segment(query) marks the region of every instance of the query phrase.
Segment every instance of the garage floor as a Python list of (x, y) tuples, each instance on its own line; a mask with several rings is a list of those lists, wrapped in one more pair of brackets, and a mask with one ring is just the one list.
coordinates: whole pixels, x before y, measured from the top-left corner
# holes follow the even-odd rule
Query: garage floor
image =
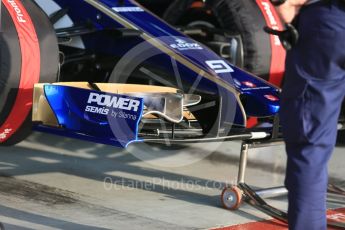
[[(159, 149), (145, 144), (135, 145), (126, 150), (43, 134), (35, 133), (28, 140), (15, 147), (0, 148), (0, 220), (7, 229), (175, 229), (202, 229), (219, 228), (259, 221), (270, 218), (245, 204), (237, 211), (227, 211), (222, 208), (219, 197), (223, 187), (236, 181), (239, 157), (240, 143), (232, 142), (217, 144), (195, 144), (187, 148), (176, 148), (172, 151)], [(247, 183), (260, 188), (283, 185), (285, 156), (283, 145), (250, 151), (247, 172)], [(345, 189), (345, 147), (337, 147), (330, 164), (331, 181)], [(328, 203), (330, 208), (345, 207), (345, 198), (331, 196)], [(286, 196), (267, 200), (270, 204), (286, 210)]]

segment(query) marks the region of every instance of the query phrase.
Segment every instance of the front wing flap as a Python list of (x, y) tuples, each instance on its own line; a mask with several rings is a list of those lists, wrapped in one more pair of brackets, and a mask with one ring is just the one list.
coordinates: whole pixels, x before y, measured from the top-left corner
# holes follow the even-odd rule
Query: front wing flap
[(177, 89), (168, 87), (122, 84), (112, 84), (104, 83), (96, 84), (97, 91), (94, 84), (79, 82), (72, 83), (36, 84), (34, 89), (33, 114), (34, 129), (40, 131), (106, 144), (122, 147), (126, 147), (129, 143), (142, 140), (139, 137), (139, 124), (141, 124), (143, 118), (150, 121), (155, 120), (162, 120), (171, 124), (178, 124), (185, 119), (195, 119), (187, 110), (187, 107), (197, 104), (202, 100), (199, 95), (185, 95), (178, 92)]
[(142, 98), (126, 95), (103, 92), (61, 85), (45, 84), (43, 85), (36, 85), (35, 89), (33, 113), (33, 121), (37, 124), (35, 129), (38, 130), (86, 140), (101, 143), (113, 145), (120, 147), (126, 147), (130, 142), (138, 140), (138, 125), (142, 117), (144, 105)]

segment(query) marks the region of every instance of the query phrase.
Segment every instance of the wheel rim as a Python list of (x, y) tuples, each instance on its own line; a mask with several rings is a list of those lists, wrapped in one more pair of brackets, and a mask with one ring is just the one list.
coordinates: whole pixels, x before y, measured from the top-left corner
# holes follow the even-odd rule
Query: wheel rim
[(222, 197), (222, 203), (225, 208), (233, 210), (238, 208), (241, 202), (241, 195), (239, 190), (234, 187), (230, 188), (226, 188), (223, 190)]

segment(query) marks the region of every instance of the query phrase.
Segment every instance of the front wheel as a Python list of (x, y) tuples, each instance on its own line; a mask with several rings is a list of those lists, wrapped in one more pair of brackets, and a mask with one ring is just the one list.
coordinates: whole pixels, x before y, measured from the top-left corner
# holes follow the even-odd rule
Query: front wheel
[[(12, 145), (17, 143), (26, 138), (31, 132), (31, 115), (33, 88), (34, 84), (39, 82), (46, 83), (54, 82), (57, 77), (59, 59), (58, 58), (58, 47), (55, 32), (47, 15), (38, 7), (34, 1), (28, 0), (22, 0), (15, 9), (10, 3), (3, 2), (1, 17), (1, 27), (2, 31), (0, 35), (1, 47), (0, 80), (0, 145)], [(12, 16), (18, 14), (18, 9), (26, 13), (27, 18), (25, 19)], [(20, 20), (26, 20), (25, 28), (20, 24)]]

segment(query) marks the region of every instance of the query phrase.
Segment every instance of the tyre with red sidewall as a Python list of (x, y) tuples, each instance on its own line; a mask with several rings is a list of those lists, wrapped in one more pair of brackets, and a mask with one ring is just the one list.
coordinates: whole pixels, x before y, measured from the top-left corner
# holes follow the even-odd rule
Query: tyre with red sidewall
[[(54, 29), (49, 20), (49, 17), (31, 0), (15, 0), (10, 3), (2, 3), (1, 11), (2, 19), (2, 31), (0, 39), (1, 50), (0, 77), (0, 145), (12, 145), (17, 143), (26, 138), (31, 132), (32, 125), (31, 118), (31, 112), (33, 84), (40, 82), (48, 83), (56, 81), (57, 77), (59, 61), (58, 54), (58, 44)], [(21, 105), (21, 101), (24, 96), (28, 110), (24, 113), (17, 113), (22, 110), (15, 108)], [(22, 28), (31, 32), (27, 34), (19, 29)], [(15, 123), (17, 127), (12, 129), (11, 124)], [(33, 71), (37, 73), (32, 80)], [(23, 23), (27, 23), (23, 26), (19, 24)], [(39, 66), (35, 70), (33, 66)], [(31, 30), (27, 28), (35, 28)], [(21, 87), (25, 84), (25, 88)], [(12, 122), (14, 118), (16, 122)], [(19, 36), (22, 36), (22, 41)]]

